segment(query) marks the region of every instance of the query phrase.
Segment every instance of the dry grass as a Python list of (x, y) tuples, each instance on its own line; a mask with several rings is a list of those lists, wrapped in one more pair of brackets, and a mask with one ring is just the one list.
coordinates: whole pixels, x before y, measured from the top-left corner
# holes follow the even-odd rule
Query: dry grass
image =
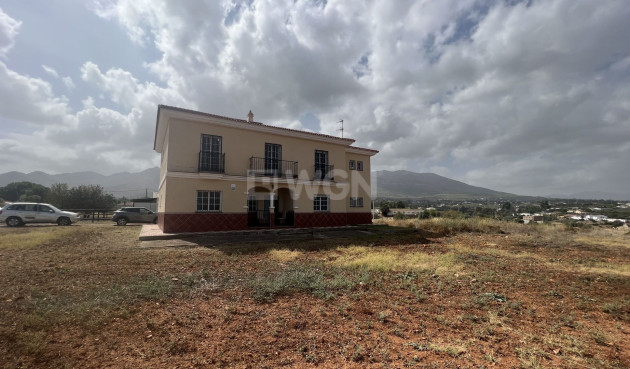
[(378, 224), (385, 224), (396, 227), (408, 227), (419, 228), (442, 235), (450, 235), (464, 232), (493, 233), (505, 228), (510, 228), (513, 223), (503, 222), (492, 219), (484, 218), (457, 218), (459, 219), (447, 218), (415, 219), (398, 220), (391, 218), (382, 218), (375, 221)]
[(352, 246), (348, 247), (342, 247), (337, 249), (338, 254), (328, 257), (332, 265), (348, 268), (364, 268), (368, 270), (382, 272), (403, 272), (408, 271), (433, 273), (439, 275), (443, 275), (455, 272), (461, 268), (456, 262), (456, 256), (453, 252), (444, 253), (430, 254), (422, 252), (410, 253), (393, 249), (381, 248), (372, 248), (361, 246)]
[(295, 260), (303, 254), (302, 252), (296, 250), (278, 249), (272, 249), (270, 250), (269, 251), (269, 256), (273, 259), (280, 262), (287, 262)]
[(510, 224), (491, 220), (452, 219), (396, 222), (402, 230), (380, 226), (342, 243), (334, 239), (251, 245), (231, 245), (209, 248), (142, 248), (137, 238), (140, 227), (115, 227), (111, 225), (84, 225), (69, 227), (0, 228), (0, 248), (0, 367), (15, 367), (280, 367), (501, 367), (540, 368), (563, 367), (617, 368), (630, 367), (630, 291), (628, 234), (596, 229), (576, 231), (554, 226)]
[(45, 244), (51, 241), (69, 234), (75, 231), (74, 227), (42, 226), (37, 227), (19, 228), (16, 231), (11, 233), (5, 230), (0, 233), (0, 249), (21, 249), (30, 248)]

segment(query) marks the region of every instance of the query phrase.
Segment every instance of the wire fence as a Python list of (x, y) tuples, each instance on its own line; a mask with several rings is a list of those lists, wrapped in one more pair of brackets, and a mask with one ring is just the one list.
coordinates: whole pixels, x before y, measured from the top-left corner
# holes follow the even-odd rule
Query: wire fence
[(66, 211), (75, 212), (79, 214), (81, 218), (81, 221), (90, 221), (93, 223), (99, 221), (111, 221), (115, 210), (107, 209), (63, 209)]

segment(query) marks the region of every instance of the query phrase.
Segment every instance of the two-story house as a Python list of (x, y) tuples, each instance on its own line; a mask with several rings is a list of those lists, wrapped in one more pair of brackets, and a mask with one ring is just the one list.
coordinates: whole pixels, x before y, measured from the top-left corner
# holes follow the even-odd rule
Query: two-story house
[(282, 227), (324, 227), (371, 223), (370, 158), (379, 151), (351, 146), (354, 140), (316, 133), (273, 126), (255, 122), (250, 110), (247, 120), (236, 119), (163, 105), (158, 105), (154, 148), (161, 156), (161, 165), (158, 202), (158, 225), (166, 233), (235, 230)]

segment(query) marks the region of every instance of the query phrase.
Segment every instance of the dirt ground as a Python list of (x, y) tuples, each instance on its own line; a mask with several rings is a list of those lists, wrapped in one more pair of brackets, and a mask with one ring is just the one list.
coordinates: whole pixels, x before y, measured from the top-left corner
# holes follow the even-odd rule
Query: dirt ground
[(140, 227), (81, 224), (68, 227), (44, 226), (0, 227), (0, 367), (163, 368), (512, 368), (630, 368), (630, 235), (624, 230), (598, 229), (579, 231), (550, 226), (498, 225), (487, 232), (463, 233), (436, 232), (415, 223), (406, 228), (379, 226), (353, 235), (249, 244), (189, 242), (147, 244), (137, 240)]

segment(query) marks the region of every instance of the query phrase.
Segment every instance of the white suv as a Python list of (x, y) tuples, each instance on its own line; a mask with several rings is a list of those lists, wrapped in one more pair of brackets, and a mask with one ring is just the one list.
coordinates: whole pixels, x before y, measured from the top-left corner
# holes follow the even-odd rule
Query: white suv
[(26, 223), (55, 223), (61, 226), (67, 226), (81, 219), (78, 213), (63, 211), (49, 204), (37, 203), (12, 203), (0, 209), (0, 222), (4, 222), (11, 227), (20, 226)]

